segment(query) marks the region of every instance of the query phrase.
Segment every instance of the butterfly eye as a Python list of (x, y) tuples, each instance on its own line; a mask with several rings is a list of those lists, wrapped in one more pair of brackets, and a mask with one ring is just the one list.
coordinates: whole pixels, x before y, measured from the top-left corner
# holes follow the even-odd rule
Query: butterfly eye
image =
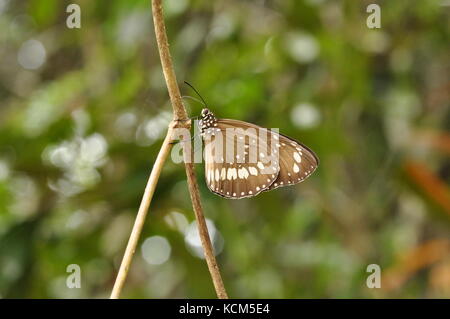
[(202, 108), (201, 115), (203, 117), (205, 117), (209, 112), (209, 110), (205, 108), (203, 110)]

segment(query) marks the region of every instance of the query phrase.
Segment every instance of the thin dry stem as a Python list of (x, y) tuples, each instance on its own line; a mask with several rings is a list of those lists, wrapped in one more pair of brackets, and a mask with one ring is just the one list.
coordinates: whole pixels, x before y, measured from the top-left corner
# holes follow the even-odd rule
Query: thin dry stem
[[(189, 143), (183, 143), (183, 151), (189, 191), (198, 226), (199, 232), (207, 263), (217, 295), (220, 299), (228, 298), (220, 273), (207, 228), (201, 204), (199, 190), (192, 161), (192, 151)], [(187, 114), (183, 104), (172, 63), (165, 27), (161, 0), (152, 0), (153, 17), (156, 37), (160, 55), (163, 70), (170, 98), (174, 112), (174, 120), (179, 122), (181, 127), (190, 128), (191, 122), (187, 120)]]
[(171, 143), (173, 130), (170, 126), (165, 139), (153, 167), (144, 192), (142, 200), (140, 204), (138, 212), (125, 252), (112, 292), (110, 298), (114, 299), (118, 299), (126, 279), (137, 245), (147, 214), (149, 206), (151, 201), (162, 169), (165, 161), (172, 147)]

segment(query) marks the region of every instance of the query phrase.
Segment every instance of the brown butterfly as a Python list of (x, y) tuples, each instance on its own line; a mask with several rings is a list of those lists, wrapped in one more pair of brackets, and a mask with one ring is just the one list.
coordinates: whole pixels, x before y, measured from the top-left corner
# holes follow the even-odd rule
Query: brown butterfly
[(319, 160), (312, 150), (300, 143), (286, 136), (244, 121), (228, 119), (217, 119), (209, 109), (204, 108), (201, 113), (199, 125), (204, 144), (205, 174), (207, 185), (212, 192), (226, 198), (237, 199), (255, 196), (261, 192), (271, 190), (279, 187), (293, 185), (301, 182), (310, 176), (318, 166)]

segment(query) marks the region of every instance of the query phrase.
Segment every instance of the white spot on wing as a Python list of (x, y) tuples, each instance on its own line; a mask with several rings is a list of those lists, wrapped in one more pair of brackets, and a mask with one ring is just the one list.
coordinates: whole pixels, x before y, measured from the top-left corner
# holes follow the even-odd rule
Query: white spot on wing
[(256, 175), (254, 176), (258, 175), (258, 172), (256, 168), (252, 166), (253, 167), (249, 167), (248, 169), (251, 175)]
[(238, 170), (238, 172), (239, 178), (243, 179), (243, 178), (247, 179), (249, 175), (249, 174), (246, 168), (242, 168)]
[(228, 168), (227, 173), (227, 179), (230, 180), (232, 179), (232, 169), (230, 168)]
[(232, 173), (232, 177), (233, 179), (237, 179), (237, 172), (236, 168), (233, 168), (231, 169)]

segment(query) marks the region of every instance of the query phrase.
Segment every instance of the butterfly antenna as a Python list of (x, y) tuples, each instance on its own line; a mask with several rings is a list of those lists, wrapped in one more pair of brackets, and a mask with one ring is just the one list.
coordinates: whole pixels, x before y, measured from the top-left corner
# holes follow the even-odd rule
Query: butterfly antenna
[(194, 91), (200, 98), (203, 102), (203, 103), (205, 106), (206, 107), (207, 107), (207, 103), (206, 102), (196, 89), (189, 83), (186, 81), (183, 82), (194, 90)]

